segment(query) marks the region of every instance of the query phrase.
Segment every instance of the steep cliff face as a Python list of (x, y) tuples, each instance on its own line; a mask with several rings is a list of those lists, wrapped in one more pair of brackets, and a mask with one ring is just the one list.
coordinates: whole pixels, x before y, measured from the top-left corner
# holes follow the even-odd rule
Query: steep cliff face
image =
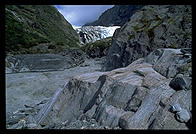
[(7, 5), (5, 8), (5, 24), (6, 46), (6, 51), (10, 52), (11, 51), (21, 51), (22, 48), (29, 48), (38, 44), (42, 43), (46, 43), (50, 42), (54, 44), (58, 44), (70, 47), (77, 46), (78, 39), (78, 35), (77, 34), (72, 27), (58, 11), (55, 7), (46, 5)]
[(120, 26), (124, 25), (135, 12), (136, 11), (142, 7), (144, 6), (141, 5), (118, 5), (114, 6), (114, 7), (107, 10), (99, 17), (99, 19), (91, 23), (85, 24), (85, 26), (99, 26), (97, 25), (106, 26), (111, 26), (115, 25)]
[(112, 41), (112, 45), (109, 50), (106, 59), (105, 65), (103, 69), (106, 70), (110, 70), (121, 67), (125, 67), (137, 59), (143, 57), (147, 56), (149, 53), (158, 48), (192, 48), (192, 9), (190, 5), (178, 5), (166, 6), (162, 5), (162, 6), (155, 5), (153, 6), (146, 6), (137, 12), (131, 17), (129, 22), (128, 22), (119, 29), (115, 31)]

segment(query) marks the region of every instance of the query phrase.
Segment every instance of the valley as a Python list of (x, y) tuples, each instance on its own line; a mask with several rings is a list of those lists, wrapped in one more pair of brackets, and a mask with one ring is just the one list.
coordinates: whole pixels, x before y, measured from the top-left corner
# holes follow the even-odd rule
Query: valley
[(72, 26), (55, 7), (43, 5), (39, 6), (33, 5), (10, 5), (6, 7), (6, 52), (5, 63), (6, 117), (6, 128), (9, 129), (111, 129), (146, 130), (188, 130), (192, 129), (192, 5), (116, 5), (102, 13), (100, 17), (93, 22), (84, 24), (83, 26)]

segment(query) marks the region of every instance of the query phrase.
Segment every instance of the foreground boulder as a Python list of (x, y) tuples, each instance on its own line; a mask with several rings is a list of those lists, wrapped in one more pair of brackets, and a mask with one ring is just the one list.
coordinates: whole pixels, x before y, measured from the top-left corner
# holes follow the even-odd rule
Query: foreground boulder
[[(109, 71), (117, 68), (124, 67), (128, 65), (139, 58), (147, 56), (149, 53), (158, 48), (191, 48), (192, 46), (192, 11), (191, 6), (177, 5), (168, 6), (162, 5), (160, 6), (156, 5), (152, 6), (148, 5), (150, 6), (145, 6), (141, 9), (131, 16), (130, 21), (124, 24), (121, 28), (116, 30), (112, 39), (112, 45), (110, 48), (106, 57), (106, 61), (103, 70)], [(186, 54), (189, 51), (184, 50)]]
[[(57, 91), (54, 95), (42, 108), (36, 116), (34, 116), (36, 122), (42, 126), (58, 124), (66, 121), (68, 124), (75, 120), (81, 119), (81, 115), (83, 117), (87, 116), (89, 118), (94, 119), (101, 125), (113, 128), (120, 127), (124, 129), (171, 129), (170, 125), (174, 129), (188, 129), (187, 124), (191, 117), (192, 105), (191, 100), (192, 90), (184, 90), (176, 91), (168, 85), (172, 79), (171, 77), (166, 77), (152, 68), (162, 57), (158, 59), (151, 57), (152, 61), (145, 62), (150, 58), (141, 58), (124, 68), (115, 69), (115, 70), (107, 72), (97, 72), (79, 75), (74, 77), (65, 85)], [(171, 109), (177, 102), (184, 111), (175, 114)], [(181, 50), (171, 49), (161, 49), (163, 53), (169, 50), (172, 54)], [(150, 62), (157, 60), (154, 65)]]

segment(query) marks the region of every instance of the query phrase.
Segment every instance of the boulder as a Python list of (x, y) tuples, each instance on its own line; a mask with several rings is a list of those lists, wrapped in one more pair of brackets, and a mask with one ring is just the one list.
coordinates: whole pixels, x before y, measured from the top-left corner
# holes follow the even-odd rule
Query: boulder
[[(126, 125), (120, 125), (124, 127), (122, 128), (129, 129), (148, 129), (151, 124), (158, 114), (159, 109), (161, 108), (160, 103), (161, 99), (164, 97), (163, 94), (164, 91), (169, 92), (170, 90), (169, 86), (167, 81), (165, 84), (158, 86), (150, 91), (145, 97), (142, 101), (142, 103), (141, 105), (135, 114), (133, 114), (130, 118), (124, 119), (123, 119)], [(167, 96), (166, 96), (167, 98), (169, 97)]]
[[(182, 90), (175, 92), (171, 95), (170, 96), (168, 100), (167, 98), (167, 104), (166, 102), (165, 107), (163, 107), (159, 110), (158, 115), (155, 119), (153, 123), (151, 124), (150, 129), (164, 129), (168, 130), (175, 129), (184, 130), (190, 129), (190, 124), (189, 127), (185, 121), (184, 123), (185, 119), (187, 121), (190, 116), (190, 112), (192, 108), (191, 95), (191, 90), (186, 91)], [(183, 109), (184, 109), (183, 111), (181, 110)], [(188, 111), (189, 115), (187, 113)], [(187, 112), (184, 111), (186, 110)], [(178, 114), (177, 116), (177, 112)]]
[(172, 79), (170, 83), (170, 87), (171, 87), (177, 91), (180, 90), (187, 90), (191, 89), (192, 81), (190, 80), (193, 80), (189, 77), (185, 77), (181, 74), (179, 74), (174, 78)]
[(117, 108), (111, 105), (104, 105), (103, 107), (99, 107), (99, 108), (96, 114), (94, 115), (96, 115), (95, 118), (100, 125), (105, 126), (107, 126), (111, 128), (114, 128), (118, 126), (119, 118), (125, 114), (129, 113), (133, 113), (129, 111), (127, 111), (127, 112), (122, 109)]
[(189, 121), (190, 117), (190, 116), (187, 110), (185, 109), (181, 109), (180, 111), (176, 113), (176, 117), (178, 121), (182, 122), (186, 122), (185, 123)]

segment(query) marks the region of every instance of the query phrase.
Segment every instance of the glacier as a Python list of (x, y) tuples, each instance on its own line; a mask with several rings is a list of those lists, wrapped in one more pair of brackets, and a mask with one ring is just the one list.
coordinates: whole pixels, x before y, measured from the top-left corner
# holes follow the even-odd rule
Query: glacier
[(112, 37), (114, 33), (117, 28), (120, 28), (120, 26), (107, 26), (109, 27), (101, 26), (73, 26), (74, 30), (78, 33), (80, 39), (80, 43), (81, 45), (84, 44), (92, 42), (96, 42), (94, 41), (102, 39), (109, 37)]

